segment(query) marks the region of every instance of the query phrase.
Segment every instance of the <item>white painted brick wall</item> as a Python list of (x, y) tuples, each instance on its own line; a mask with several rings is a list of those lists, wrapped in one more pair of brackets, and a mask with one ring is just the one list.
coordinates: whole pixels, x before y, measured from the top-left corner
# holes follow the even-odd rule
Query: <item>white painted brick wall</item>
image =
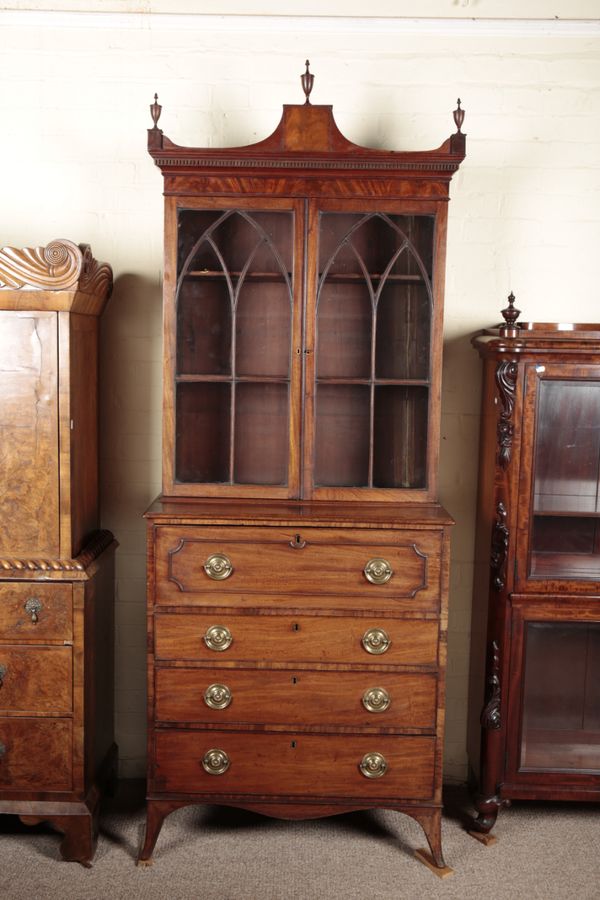
[[(175, 142), (211, 146), (248, 143), (267, 136), (278, 124), (282, 103), (302, 101), (298, 77), (308, 55), (315, 75), (314, 103), (333, 103), (338, 124), (352, 141), (400, 149), (436, 147), (453, 131), (451, 112), (459, 95), (467, 112), (468, 156), (452, 186), (448, 246), (440, 498), (458, 521), (453, 535), (446, 769), (449, 779), (466, 777), (465, 724), (479, 410), (479, 363), (468, 342), (473, 331), (495, 321), (511, 288), (527, 318), (553, 320), (567, 314), (577, 321), (598, 321), (597, 263), (600, 240), (600, 34), (581, 25), (576, 34), (487, 29), (483, 36), (469, 30), (410, 33), (345, 28), (292, 32), (267, 20), (263, 31), (195, 26), (161, 28), (157, 17), (87, 22), (73, 17), (59, 28), (32, 12), (16, 20), (0, 11), (1, 235), (2, 244), (37, 245), (59, 236), (90, 243), (97, 256), (113, 264), (116, 289), (102, 324), (102, 417), (101, 452), (103, 524), (118, 536), (117, 667), (117, 731), (123, 776), (143, 775), (145, 747), (144, 510), (161, 488), (161, 336), (162, 180), (145, 149), (154, 90), (164, 107), (161, 126)], [(469, 6), (440, 1), (432, 15), (468, 14)], [(572, 16), (589, 14), (584, 0), (569, 4)], [(477, 14), (492, 15), (497, 3), (480, 2)], [(530, 2), (503, 4), (513, 10), (534, 8)], [(140, 4), (104, 4), (100, 8), (130, 9)], [(293, 3), (278, 2), (277, 11), (292, 10)], [(391, 14), (383, 2), (380, 15)]]

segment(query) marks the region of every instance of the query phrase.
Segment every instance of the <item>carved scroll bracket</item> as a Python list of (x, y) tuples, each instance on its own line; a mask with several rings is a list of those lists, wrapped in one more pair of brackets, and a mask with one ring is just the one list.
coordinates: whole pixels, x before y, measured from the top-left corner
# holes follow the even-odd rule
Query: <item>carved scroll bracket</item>
[(518, 367), (516, 361), (501, 361), (496, 368), (495, 379), (502, 408), (497, 425), (498, 455), (498, 463), (505, 470), (508, 466), (511, 459), (514, 428), (512, 420), (515, 402)]
[(507, 563), (510, 535), (506, 524), (507, 516), (507, 510), (503, 502), (499, 500), (496, 510), (496, 520), (493, 529), (491, 547), (491, 558), (490, 562), (493, 578), (493, 585), (496, 591), (501, 591), (505, 588), (506, 580)]
[(501, 695), (499, 646), (497, 641), (492, 641), (489, 653), (488, 670), (486, 680), (486, 701), (480, 717), (480, 721), (482, 728), (496, 730), (501, 728), (501, 712), (500, 707)]

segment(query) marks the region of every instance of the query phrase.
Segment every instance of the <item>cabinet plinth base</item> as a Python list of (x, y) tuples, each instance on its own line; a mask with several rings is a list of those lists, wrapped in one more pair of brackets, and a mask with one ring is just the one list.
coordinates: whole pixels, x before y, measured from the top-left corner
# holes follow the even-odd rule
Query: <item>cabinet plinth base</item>
[(61, 858), (68, 862), (77, 862), (87, 868), (91, 868), (96, 848), (99, 828), (99, 809), (102, 798), (113, 789), (116, 782), (118, 755), (117, 746), (113, 744), (104, 761), (97, 784), (92, 785), (84, 799), (65, 800), (7, 799), (0, 795), (0, 814), (16, 815), (25, 826), (33, 826), (45, 823), (63, 835), (59, 848)]

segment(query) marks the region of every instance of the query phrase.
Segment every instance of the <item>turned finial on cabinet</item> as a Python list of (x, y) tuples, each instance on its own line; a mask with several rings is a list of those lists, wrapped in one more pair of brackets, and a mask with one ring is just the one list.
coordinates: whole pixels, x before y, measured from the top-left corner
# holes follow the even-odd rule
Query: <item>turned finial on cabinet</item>
[(157, 124), (161, 114), (162, 106), (158, 102), (158, 96), (155, 92), (154, 99), (154, 103), (150, 105), (150, 110), (153, 122), (153, 128), (157, 130)]
[(522, 311), (514, 307), (515, 299), (514, 295), (512, 291), (508, 297), (508, 306), (501, 311), (501, 312), (506, 324), (500, 327), (500, 332), (503, 337), (516, 337), (519, 333), (519, 328), (516, 321)]
[(309, 72), (310, 61), (307, 59), (305, 63), (306, 68), (305, 72), (301, 74), (301, 81), (302, 87), (306, 97), (306, 104), (310, 105), (310, 101), (309, 97), (313, 87), (314, 81), (315, 76)]
[(455, 123), (457, 127), (457, 133), (462, 133), (461, 128), (464, 121), (465, 114), (465, 110), (461, 108), (461, 101), (458, 97), (457, 104), (457, 108), (453, 112), (453, 116)]

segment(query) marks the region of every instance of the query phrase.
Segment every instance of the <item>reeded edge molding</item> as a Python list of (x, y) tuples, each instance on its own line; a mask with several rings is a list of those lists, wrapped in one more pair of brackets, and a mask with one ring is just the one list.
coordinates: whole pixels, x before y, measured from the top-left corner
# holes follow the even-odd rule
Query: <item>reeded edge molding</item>
[(600, 34), (600, 19), (522, 19), (461, 17), (443, 18), (424, 17), (420, 18), (353, 16), (308, 16), (217, 14), (107, 12), (93, 11), (2, 10), (0, 14), (0, 25), (8, 26), (76, 28), (122, 29), (144, 31), (183, 31), (259, 33), (336, 33), (356, 34), (359, 38), (367, 34), (464, 36), (469, 37), (539, 37), (587, 37)]
[(77, 245), (66, 239), (55, 239), (45, 246), (29, 248), (0, 247), (0, 291), (74, 291), (101, 296), (108, 295), (112, 289), (112, 270), (108, 264), (98, 262), (93, 256), (90, 246), (86, 244)]
[(68, 572), (81, 573), (113, 543), (114, 537), (110, 531), (102, 530), (96, 532), (80, 554), (74, 558), (55, 558), (17, 557), (0, 558), (0, 572), (9, 573), (21, 573), (38, 572), (42, 573), (61, 572)]

